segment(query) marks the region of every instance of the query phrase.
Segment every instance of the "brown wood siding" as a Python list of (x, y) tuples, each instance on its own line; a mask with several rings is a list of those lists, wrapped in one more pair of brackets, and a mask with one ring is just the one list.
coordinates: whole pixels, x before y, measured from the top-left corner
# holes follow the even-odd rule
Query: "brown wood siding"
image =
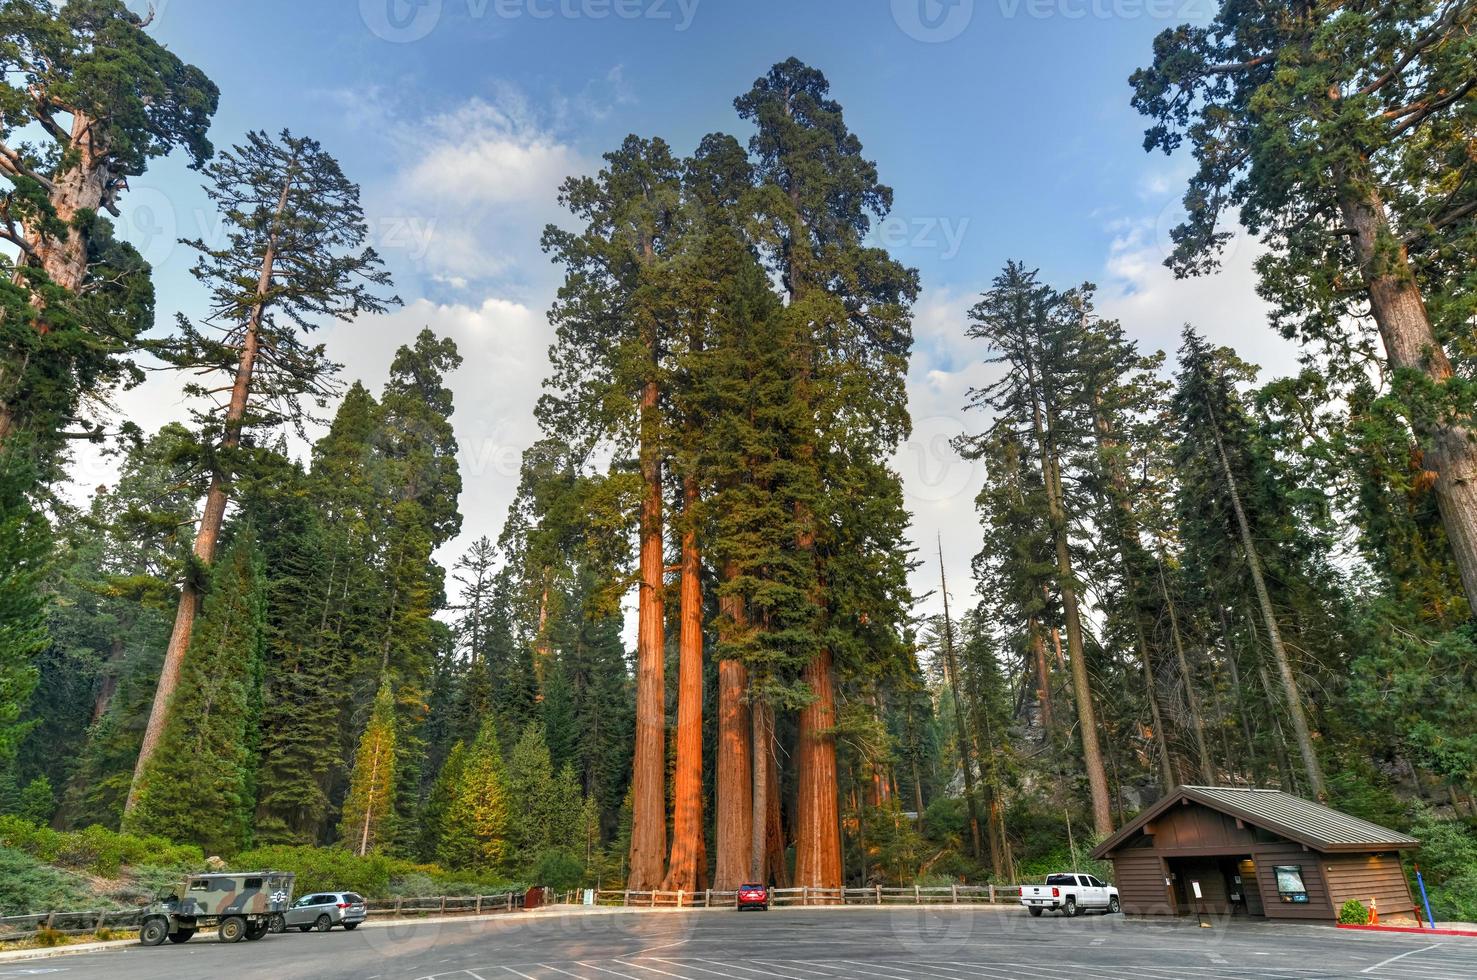
[(1324, 855), (1322, 861), (1332, 905), (1335, 910), (1350, 899), (1356, 899), (1368, 907), (1372, 898), (1378, 900), (1378, 908), (1381, 915), (1408, 914), (1416, 909), (1399, 857), (1392, 855)]
[(1250, 827), (1238, 827), (1235, 818), (1195, 803), (1174, 806), (1152, 822), (1154, 847), (1160, 850), (1172, 850), (1182, 848), (1248, 848), (1255, 843), (1255, 835)]
[[(1335, 916), (1322, 869), (1323, 856), (1294, 845), (1284, 847), (1273, 847), (1254, 850), (1258, 882), (1265, 915), (1269, 918), (1332, 920)], [(1283, 902), (1276, 885), (1275, 867), (1282, 865), (1301, 867), (1303, 880), (1308, 896), (1307, 903)]]
[(1120, 894), (1120, 901), (1125, 912), (1132, 914), (1173, 914), (1165, 885), (1160, 857), (1150, 850), (1129, 850), (1119, 852), (1113, 856), (1115, 884)]

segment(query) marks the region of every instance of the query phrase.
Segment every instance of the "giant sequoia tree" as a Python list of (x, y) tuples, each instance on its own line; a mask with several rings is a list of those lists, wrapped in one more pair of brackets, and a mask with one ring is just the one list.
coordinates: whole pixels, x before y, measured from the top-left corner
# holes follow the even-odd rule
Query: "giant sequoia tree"
[(181, 316), (178, 335), (156, 347), (176, 367), (220, 379), (219, 386), (193, 380), (185, 390), (207, 404), (194, 412), (211, 481), (197, 530), (194, 552), (198, 565), (186, 578), (136, 771), (142, 773), (157, 746), (188, 647), (202, 591), (200, 578), (213, 561), (233, 479), (251, 454), (242, 437), (250, 430), (302, 422), (306, 402), (322, 403), (332, 388), (333, 365), (320, 346), (307, 345), (303, 336), (326, 319), (350, 320), (362, 313), (382, 311), (391, 300), (380, 299), (375, 290), (390, 281), (373, 249), (363, 247), (366, 234), (358, 190), (317, 142), (285, 133), (276, 138), (255, 131), (208, 168), (208, 193), (220, 212), (226, 229), (223, 243), (191, 242), (201, 256), (192, 272), (210, 291), (212, 312), (203, 329)]
[(1274, 304), (1273, 324), (1284, 332), (1324, 346), (1338, 362), (1372, 347), (1367, 326), (1372, 323), (1414, 439), (1424, 452), (1442, 518), (1469, 601), (1477, 603), (1477, 455), (1470, 388), (1453, 366), (1453, 353), (1466, 349), (1474, 298), (1466, 272), (1477, 236), (1477, 181), (1473, 180), (1470, 118), (1477, 100), (1477, 7), (1463, 1), (1423, 0), (1398, 4), (1316, 2), (1289, 7), (1225, 0), (1211, 26), (1169, 28), (1154, 40), (1154, 64), (1133, 74), (1134, 106), (1153, 120), (1144, 147), (1172, 153), (1188, 142), (1199, 165), (1184, 196), (1188, 219), (1173, 232), (1176, 248), (1167, 263), (1180, 275), (1211, 271), (1229, 234), (1218, 224), (1229, 207), (1271, 248), (1258, 262), (1262, 294)]
[(205, 132), (218, 103), (218, 90), (200, 70), (181, 61), (146, 33), (147, 21), (128, 10), (121, 0), (74, 0), (58, 6), (44, 0), (9, 0), (0, 7), (0, 64), (6, 79), (0, 87), (0, 172), (7, 181), (0, 237), (16, 248), (12, 299), (0, 324), (0, 444), (18, 430), (34, 435), (38, 451), (48, 450), (57, 431), (80, 422), (79, 401), (132, 376), (127, 354), (152, 318), (152, 294), (147, 265), (130, 246), (116, 241), (104, 211), (114, 214), (130, 178), (142, 174), (150, 161), (182, 147), (197, 168), (213, 153)]
[[(813, 598), (823, 622), (804, 675), (810, 698), (800, 713), (797, 739), (796, 880), (807, 886), (836, 887), (841, 879), (835, 724), (836, 654), (860, 654), (896, 625), (894, 573), (906, 559), (894, 534), (894, 519), (900, 508), (900, 481), (877, 460), (887, 458), (910, 429), (903, 386), (911, 344), (910, 307), (918, 292), (917, 275), (880, 250), (862, 244), (872, 222), (890, 212), (892, 196), (845, 122), (841, 106), (829, 97), (829, 83), (820, 72), (792, 58), (776, 66), (734, 103), (740, 116), (758, 127), (749, 147), (756, 161), (755, 210), (759, 219), (761, 248), (789, 297), (785, 311), (800, 342), (793, 348), (792, 383), (814, 419), (814, 431), (801, 435), (794, 451), (796, 467), (812, 467), (824, 500), (794, 502), (798, 546), (815, 560), (819, 585)], [(871, 565), (878, 591), (854, 594), (828, 589), (828, 583), (852, 582), (856, 564)], [(852, 510), (846, 486), (869, 486), (876, 508)]]
[(551, 317), (557, 328), (551, 393), (540, 406), (547, 427), (572, 441), (610, 440), (622, 449), (635, 449), (640, 486), (636, 751), (633, 772), (633, 807), (630, 883), (636, 889), (656, 888), (662, 881), (666, 856), (664, 713), (663, 407), (664, 351), (670, 343), (674, 308), (670, 261), (677, 244), (676, 226), (681, 193), (680, 166), (663, 141), (630, 137), (605, 159), (607, 164), (596, 177), (570, 178), (561, 189), (561, 201), (587, 224), (580, 234), (549, 227), (543, 243), (567, 272)]

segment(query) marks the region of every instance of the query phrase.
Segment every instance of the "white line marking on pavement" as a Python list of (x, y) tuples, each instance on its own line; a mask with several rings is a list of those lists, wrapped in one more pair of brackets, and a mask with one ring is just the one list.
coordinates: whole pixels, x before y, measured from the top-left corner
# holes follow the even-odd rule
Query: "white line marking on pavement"
[(1389, 958), (1375, 965), (1361, 971), (1362, 974), (1370, 974), (1384, 967), (1410, 956), (1440, 948), (1442, 944), (1437, 943), (1418, 949), (1409, 951)]
[[(951, 971), (951, 973), (932, 973), (922, 970), (893, 966), (883, 966), (872, 964), (882, 969), (908, 977), (910, 973), (945, 980), (966, 980), (953, 974), (959, 971)], [(868, 965), (849, 960), (842, 960), (838, 962), (859, 966), (864, 966)]]
[(557, 972), (575, 978), (575, 980), (590, 980), (590, 978), (581, 977), (581, 976), (551, 965), (547, 963), (538, 963), (537, 966)]
[[(772, 970), (757, 970), (734, 963), (726, 963), (705, 959), (699, 961), (718, 966), (725, 966), (766, 977), (778, 976), (788, 980), (812, 980), (806, 976), (799, 977), (778, 973)], [(721, 973), (718, 974), (732, 979), (734, 975)], [(704, 971), (708, 972), (719, 972), (717, 971)], [(679, 963), (674, 965), (685, 965)]]
[(649, 953), (682, 945), (690, 941), (688, 937), (677, 941), (662, 945), (650, 947), (628, 955), (633, 956), (640, 956)]
[(728, 974), (698, 966), (684, 961), (677, 961), (659, 957), (650, 957), (653, 961), (665, 963), (672, 966), (699, 971), (705, 973), (709, 973), (734, 980), (732, 976)]
[(499, 968), (507, 971), (519, 977), (523, 978), (523, 980), (535, 980), (537, 979), (508, 966), (500, 966)]
[(632, 956), (627, 956), (613, 960), (619, 964), (649, 972), (661, 974), (668, 977), (676, 978), (676, 980), (694, 980), (680, 974), (673, 973), (653, 967), (638, 963), (626, 962), (636, 957)]
[(600, 966), (596, 964), (585, 961), (576, 961), (578, 965), (608, 973), (625, 978), (625, 980), (641, 980), (641, 978)]

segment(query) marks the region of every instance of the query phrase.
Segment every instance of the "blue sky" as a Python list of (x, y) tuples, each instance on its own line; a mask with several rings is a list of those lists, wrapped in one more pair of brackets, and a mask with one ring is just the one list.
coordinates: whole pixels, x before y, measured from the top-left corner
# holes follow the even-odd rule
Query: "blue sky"
[[(894, 215), (874, 238), (922, 273), (910, 398), (917, 432), (895, 460), (908, 489), (917, 540), (929, 555), (942, 533), (955, 597), (969, 595), (968, 561), (979, 546), (972, 501), (982, 475), (947, 451), (947, 437), (983, 423), (960, 412), (966, 388), (987, 378), (979, 349), (963, 337), (964, 312), (1007, 258), (1021, 258), (1063, 287), (1089, 279), (1101, 285), (1100, 307), (1149, 348), (1172, 348), (1180, 324), (1189, 319), (1275, 373), (1292, 370), (1292, 353), (1267, 329), (1249, 269), (1257, 245), (1239, 238), (1222, 275), (1177, 284), (1161, 266), (1186, 164), (1142, 152), (1142, 123), (1128, 104), (1127, 76), (1148, 59), (1152, 37), (1172, 24), (1206, 19), (1211, 0), (900, 0), (251, 0), (156, 0), (155, 36), (213, 77), (223, 94), (212, 133), (218, 147), (237, 141), (248, 128), (286, 128), (319, 139), (361, 186), (375, 244), (389, 263), (406, 306), (392, 314), (328, 328), (322, 336), (346, 374), (378, 388), (394, 349), (425, 325), (457, 339), (467, 363), (453, 380), (463, 455), (465, 532), (447, 558), (480, 533), (495, 536), (516, 485), (518, 453), (537, 435), (531, 416), (551, 335), (544, 318), (558, 278), (537, 244), (544, 223), (562, 219), (553, 196), (564, 175), (590, 171), (628, 132), (663, 137), (682, 153), (715, 129), (749, 137), (731, 105), (773, 63), (794, 55), (825, 72), (855, 131), (895, 192)], [(162, 326), (179, 310), (198, 312), (201, 296), (187, 274), (191, 256), (172, 239), (212, 234), (214, 221), (195, 174), (171, 158), (132, 182), (120, 225), (155, 265)], [(184, 414), (176, 382), (161, 376), (119, 398), (120, 408), (153, 425)], [(106, 482), (106, 465), (86, 457), (78, 462), (78, 485)], [(918, 574), (920, 593), (938, 580), (932, 564)]]

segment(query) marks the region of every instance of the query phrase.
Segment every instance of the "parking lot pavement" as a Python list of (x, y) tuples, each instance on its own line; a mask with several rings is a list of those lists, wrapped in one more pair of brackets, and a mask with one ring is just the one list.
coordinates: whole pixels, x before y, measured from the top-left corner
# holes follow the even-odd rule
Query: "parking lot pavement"
[(348, 933), (292, 933), (234, 946), (202, 941), (0, 965), (0, 978), (54, 976), (59, 980), (157, 980), (162, 977), (219, 976), (243, 970), (255, 976), (325, 980), (1170, 980), (1362, 978), (1424, 978), (1428, 980), (1471, 980), (1477, 976), (1477, 940), (1413, 935), (1356, 933), (1320, 927), (1224, 922), (1209, 930), (1190, 923), (1104, 917), (1032, 919), (1016, 909), (925, 908), (788, 910), (757, 914), (722, 911), (652, 914), (509, 917), (474, 922), (402, 923)]

